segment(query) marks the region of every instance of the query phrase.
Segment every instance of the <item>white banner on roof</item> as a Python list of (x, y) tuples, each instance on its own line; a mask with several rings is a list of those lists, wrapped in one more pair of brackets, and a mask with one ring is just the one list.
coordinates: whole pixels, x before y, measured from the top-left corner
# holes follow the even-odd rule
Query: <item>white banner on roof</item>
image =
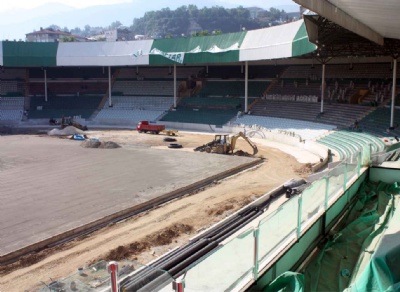
[(209, 49), (204, 52), (214, 53), (218, 53), (230, 51), (234, 50), (238, 50), (239, 48), (239, 43), (234, 43), (233, 45), (227, 48), (223, 49), (219, 48), (218, 46), (214, 45)]
[(258, 30), (248, 31), (241, 45), (239, 56), (239, 61), (245, 61), (269, 59), (286, 58), (292, 57), (292, 46), (293, 40), (302, 24), (303, 24), (303, 19), (295, 22), (290, 23)]
[(138, 65), (149, 65), (149, 52), (153, 43), (153, 40), (140, 40), (138, 41), (114, 42), (94, 42), (72, 43), (60, 43), (58, 47), (57, 56), (57, 66), (115, 66)]
[(185, 52), (171, 52), (167, 53), (162, 51), (155, 48), (153, 48), (150, 52), (150, 54), (157, 55), (161, 55), (166, 58), (170, 60), (174, 61), (178, 63), (183, 64)]

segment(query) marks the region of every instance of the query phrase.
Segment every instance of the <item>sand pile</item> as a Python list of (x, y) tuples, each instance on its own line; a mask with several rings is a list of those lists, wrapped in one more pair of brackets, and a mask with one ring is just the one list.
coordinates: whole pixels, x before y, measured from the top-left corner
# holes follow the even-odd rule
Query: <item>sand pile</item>
[(87, 139), (81, 143), (81, 146), (85, 148), (96, 148), (107, 149), (111, 149), (120, 148), (121, 146), (116, 143), (112, 141), (110, 141), (100, 142), (99, 140), (95, 139)]
[(77, 134), (82, 134), (85, 132), (73, 126), (67, 126), (67, 127), (63, 129), (59, 129), (55, 128), (49, 131), (48, 134), (48, 135), (53, 136), (67, 136)]
[(81, 143), (81, 147), (86, 148), (99, 148), (99, 147), (101, 143), (99, 140), (95, 139), (88, 139), (86, 140)]
[(99, 147), (99, 148), (110, 149), (120, 148), (121, 146), (118, 144), (112, 141), (108, 141), (104, 142), (101, 142), (100, 146)]

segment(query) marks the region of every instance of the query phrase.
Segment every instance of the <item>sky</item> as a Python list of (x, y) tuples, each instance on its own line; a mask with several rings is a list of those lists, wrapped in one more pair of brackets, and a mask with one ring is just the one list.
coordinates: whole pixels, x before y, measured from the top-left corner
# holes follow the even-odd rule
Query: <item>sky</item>
[(29, 9), (37, 7), (47, 3), (59, 3), (74, 7), (75, 8), (83, 8), (91, 6), (111, 4), (126, 3), (132, 2), (132, 0), (15, 0), (11, 1), (3, 0), (0, 6), (0, 11), (3, 12), (9, 10), (25, 8)]
[[(97, 5), (101, 5), (136, 2), (139, 3), (143, 0), (12, 0), (14, 1), (3, 0), (0, 6), (0, 12), (17, 9), (25, 8), (29, 9), (37, 7), (47, 3), (59, 3), (77, 8), (83, 8)], [(266, 5), (270, 6), (279, 5), (281, 1), (283, 4), (288, 4), (288, 2), (294, 3), (292, 1), (284, 0), (286, 1), (280, 0), (218, 0), (222, 3), (226, 3), (247, 6), (259, 5), (257, 6), (261, 7)], [(154, 4), (156, 4), (158, 0), (153, 0)], [(198, 1), (193, 1), (194, 4)], [(201, 1), (198, 3), (201, 4)]]
[[(201, 1), (197, 0), (154, 0), (150, 1), (146, 0), (2, 0), (0, 7), (0, 40), (24, 40), (27, 33), (53, 25), (70, 29), (77, 27), (83, 29), (85, 25), (105, 27), (118, 20), (125, 26), (130, 26), (135, 18), (141, 17), (148, 11), (161, 9), (167, 7), (174, 9), (180, 6), (185, 5), (194, 4), (201, 8), (205, 5), (210, 6), (223, 6), (229, 8), (241, 6), (249, 7), (254, 6), (266, 9), (270, 7), (278, 7), (284, 5), (289, 5), (296, 8), (296, 4), (291, 0), (205, 0)], [(105, 7), (100, 7), (103, 5), (108, 5)]]

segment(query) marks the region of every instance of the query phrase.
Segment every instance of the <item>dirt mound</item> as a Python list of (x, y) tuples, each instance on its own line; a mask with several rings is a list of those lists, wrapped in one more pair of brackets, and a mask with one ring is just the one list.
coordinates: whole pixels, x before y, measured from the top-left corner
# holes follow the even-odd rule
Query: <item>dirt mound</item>
[(77, 134), (82, 134), (85, 132), (73, 126), (67, 126), (67, 127), (63, 129), (59, 129), (55, 128), (51, 130), (47, 133), (50, 136), (67, 136)]
[(86, 148), (99, 148), (101, 144), (102, 143), (98, 140), (88, 139), (86, 140), (81, 143), (81, 147)]
[(109, 149), (113, 149), (122, 147), (120, 145), (112, 141), (107, 141), (105, 142), (101, 142), (101, 143), (98, 148)]
[(122, 260), (138, 254), (150, 248), (150, 244), (149, 246), (148, 243), (144, 242), (134, 242), (127, 246), (119, 246), (115, 249), (112, 250), (106, 255), (105, 260), (108, 261), (113, 260), (120, 261)]
[(239, 199), (230, 199), (226, 201), (216, 204), (214, 208), (211, 208), (206, 211), (209, 216), (213, 216), (217, 217), (221, 215), (222, 215), (226, 216), (231, 214), (237, 210), (245, 206), (246, 206), (255, 200), (263, 194), (256, 195), (258, 194), (253, 194), (249, 196), (245, 196)]
[(207, 211), (208, 215), (213, 216), (217, 216), (221, 215), (227, 211), (231, 210), (235, 207), (231, 204), (222, 204), (222, 206), (219, 206), (215, 208), (213, 208)]
[(300, 175), (307, 175), (311, 173), (312, 173), (312, 165), (311, 163), (307, 163), (302, 165), (296, 169), (295, 170), (296, 173)]
[(3, 265), (0, 266), (0, 275), (3, 275), (8, 273), (16, 269), (23, 267), (27, 267), (37, 263), (43, 259), (47, 256), (47, 252), (43, 250), (37, 253), (31, 254), (26, 255), (22, 257), (17, 261), (9, 264)]
[(254, 156), (242, 150), (239, 150), (235, 152), (234, 155), (239, 156), (244, 156), (249, 157)]
[[(165, 228), (155, 234), (149, 235), (144, 239), (140, 241), (136, 241), (128, 245), (120, 246), (113, 250), (109, 251), (103, 259), (107, 261), (114, 260), (119, 261), (124, 259), (128, 259), (145, 251), (151, 248), (172, 243), (174, 239), (179, 237), (183, 233), (190, 233), (193, 231), (193, 227), (189, 225), (183, 224), (175, 224)], [(98, 259), (92, 261), (93, 264), (98, 261)]]
[(118, 148), (122, 147), (118, 144), (112, 141), (110, 141), (100, 142), (99, 140), (95, 139), (90, 139), (86, 140), (81, 143), (81, 147), (88, 148), (95, 148), (108, 149), (112, 149)]

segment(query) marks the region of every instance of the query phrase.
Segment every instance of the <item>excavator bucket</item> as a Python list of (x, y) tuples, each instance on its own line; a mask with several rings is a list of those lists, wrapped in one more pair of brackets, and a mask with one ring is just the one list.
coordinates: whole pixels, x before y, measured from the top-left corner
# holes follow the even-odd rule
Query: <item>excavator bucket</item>
[(250, 145), (253, 150), (253, 152), (251, 155), (255, 156), (258, 152), (258, 149), (256, 145), (256, 144), (253, 143), (243, 132), (239, 132), (239, 133), (233, 136), (232, 135), (231, 142), (231, 152), (233, 153), (234, 149), (235, 151), (236, 143), (238, 138), (242, 138)]

